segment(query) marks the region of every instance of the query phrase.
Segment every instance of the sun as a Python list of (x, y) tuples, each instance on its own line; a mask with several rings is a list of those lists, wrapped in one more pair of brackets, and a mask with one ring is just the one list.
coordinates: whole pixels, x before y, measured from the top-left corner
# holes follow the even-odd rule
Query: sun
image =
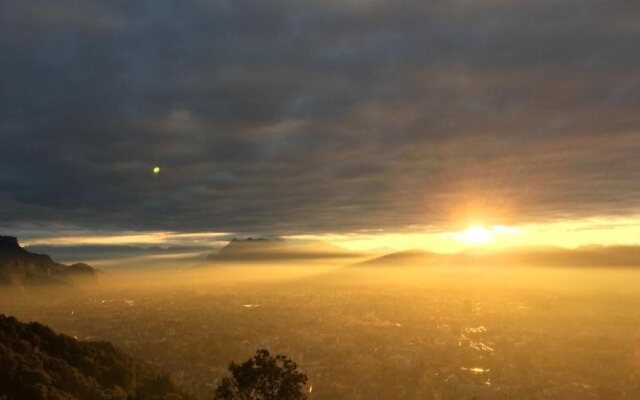
[(493, 235), (491, 230), (479, 225), (474, 225), (476, 226), (471, 226), (460, 235), (460, 240), (466, 244), (472, 246), (480, 246), (485, 245), (489, 243), (493, 240)]
[(152, 170), (152, 171), (154, 174), (158, 174), (160, 172), (160, 168), (159, 166), (155, 166)]

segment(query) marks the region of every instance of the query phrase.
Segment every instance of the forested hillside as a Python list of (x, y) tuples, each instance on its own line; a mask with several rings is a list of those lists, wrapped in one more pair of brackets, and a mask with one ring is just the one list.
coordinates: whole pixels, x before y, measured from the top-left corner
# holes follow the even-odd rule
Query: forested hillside
[(174, 385), (167, 375), (146, 364), (132, 359), (122, 353), (108, 342), (82, 342), (68, 336), (57, 334), (47, 327), (38, 323), (22, 323), (14, 318), (0, 315), (0, 399), (5, 400), (125, 400), (191, 400), (190, 396)]

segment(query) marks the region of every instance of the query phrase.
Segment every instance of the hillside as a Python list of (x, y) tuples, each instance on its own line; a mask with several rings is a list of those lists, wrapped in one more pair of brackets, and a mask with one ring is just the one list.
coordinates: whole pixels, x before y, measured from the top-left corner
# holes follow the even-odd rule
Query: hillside
[(21, 247), (16, 238), (11, 236), (0, 236), (0, 283), (20, 285), (37, 284), (69, 284), (74, 277), (92, 277), (96, 275), (96, 270), (86, 264), (77, 263), (70, 266), (53, 261), (48, 255), (32, 253)]
[(378, 257), (353, 265), (356, 267), (385, 267), (390, 266), (422, 264), (439, 260), (447, 259), (447, 255), (417, 250), (408, 250), (388, 254)]
[(38, 323), (22, 323), (14, 318), (0, 315), (0, 398), (10, 400), (124, 400), (128, 399), (147, 400), (187, 400), (192, 399), (174, 385), (166, 375), (143, 363), (129, 358), (107, 342), (80, 342), (69, 336), (57, 334), (47, 327)]
[(412, 266), (417, 267), (430, 265), (473, 266), (490, 266), (501, 265), (514, 266), (518, 265), (529, 266), (584, 267), (640, 267), (640, 246), (587, 246), (573, 249), (567, 249), (555, 247), (539, 247), (511, 249), (500, 251), (470, 251), (453, 254), (442, 254), (416, 250), (392, 253), (360, 263), (352, 265), (356, 267), (395, 267)]

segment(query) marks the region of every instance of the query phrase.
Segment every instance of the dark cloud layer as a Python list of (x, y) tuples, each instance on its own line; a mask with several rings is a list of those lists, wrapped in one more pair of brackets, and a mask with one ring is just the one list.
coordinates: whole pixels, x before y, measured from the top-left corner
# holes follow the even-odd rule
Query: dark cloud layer
[[(350, 0), (333, 1), (157, 0), (150, 1), (40, 0), (27, 2), (0, 0), (0, 225), (7, 229), (32, 226), (111, 230), (150, 230), (299, 233), (377, 229), (399, 230), (416, 225), (448, 226), (467, 214), (480, 213), (505, 223), (640, 213), (640, 56), (640, 2), (627, 0), (416, 1)], [(154, 164), (163, 167), (159, 176), (150, 174)]]

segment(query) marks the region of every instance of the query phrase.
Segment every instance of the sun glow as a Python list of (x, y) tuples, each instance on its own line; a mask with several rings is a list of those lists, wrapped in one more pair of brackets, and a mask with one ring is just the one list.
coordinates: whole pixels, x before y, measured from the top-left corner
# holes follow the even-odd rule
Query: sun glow
[(464, 243), (471, 246), (480, 246), (485, 245), (493, 241), (493, 235), (491, 230), (484, 227), (476, 225), (477, 226), (471, 226), (460, 235), (460, 240)]

